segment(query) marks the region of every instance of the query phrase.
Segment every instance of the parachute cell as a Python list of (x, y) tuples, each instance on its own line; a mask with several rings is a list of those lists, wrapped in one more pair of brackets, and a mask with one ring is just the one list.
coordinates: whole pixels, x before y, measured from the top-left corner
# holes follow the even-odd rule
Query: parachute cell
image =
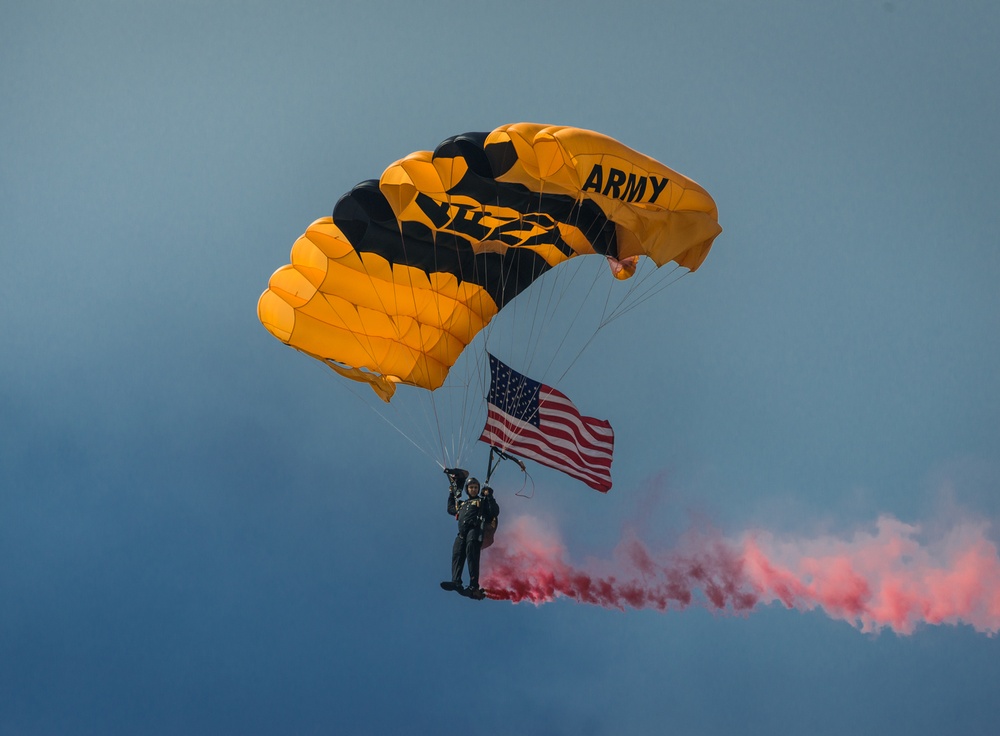
[(257, 306), (260, 320), (277, 339), (323, 361), (343, 376), (370, 384), (384, 401), (389, 401), (398, 382), (433, 390), (440, 387), (463, 349), (505, 306), (545, 272), (578, 255), (605, 255), (616, 279), (630, 278), (640, 257), (648, 257), (659, 267), (671, 261), (692, 271), (700, 266), (720, 230), (715, 202), (703, 188), (686, 177), (604, 135), (576, 128), (517, 123), (486, 133), (468, 133), (444, 140), (434, 152), (415, 152), (388, 167), (378, 180), (363, 181), (338, 201), (332, 216), (316, 220), (292, 248), (290, 264), (275, 271)]

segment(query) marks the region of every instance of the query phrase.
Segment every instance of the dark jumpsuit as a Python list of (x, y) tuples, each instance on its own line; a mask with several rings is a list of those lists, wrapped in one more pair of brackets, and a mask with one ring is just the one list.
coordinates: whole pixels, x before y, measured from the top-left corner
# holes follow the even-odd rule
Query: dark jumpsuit
[(453, 493), (449, 492), (448, 513), (458, 519), (458, 533), (453, 545), (452, 558), (452, 579), (456, 586), (461, 586), (463, 569), (467, 561), (469, 570), (470, 588), (479, 588), (480, 555), (484, 537), (484, 528), (491, 525), (499, 514), (499, 506), (492, 495), (472, 498), (460, 499)]

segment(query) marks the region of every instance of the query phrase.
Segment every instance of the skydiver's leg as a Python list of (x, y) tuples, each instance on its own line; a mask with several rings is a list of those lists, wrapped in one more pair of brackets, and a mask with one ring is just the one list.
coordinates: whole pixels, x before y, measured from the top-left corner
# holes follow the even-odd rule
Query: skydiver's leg
[(480, 530), (472, 530), (468, 535), (465, 552), (468, 562), (470, 581), (470, 588), (479, 589), (479, 578), (480, 556), (482, 545), (482, 534)]
[(453, 545), (452, 562), (452, 580), (456, 585), (460, 587), (462, 583), (462, 574), (466, 559), (466, 543), (463, 535), (459, 534), (456, 538)]

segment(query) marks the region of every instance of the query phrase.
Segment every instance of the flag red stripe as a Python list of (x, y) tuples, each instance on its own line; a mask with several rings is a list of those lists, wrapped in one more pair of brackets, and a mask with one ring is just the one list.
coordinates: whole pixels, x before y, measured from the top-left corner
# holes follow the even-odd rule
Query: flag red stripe
[[(557, 412), (546, 411), (541, 415), (540, 428), (547, 429), (563, 428), (567, 432), (573, 435), (575, 441), (582, 445), (584, 449), (593, 450), (599, 452), (606, 449), (609, 453), (613, 445), (613, 432), (609, 431), (602, 436), (597, 434), (592, 426), (580, 422), (580, 417)], [(610, 430), (610, 425), (605, 423), (598, 428)]]
[(541, 427), (517, 420), (489, 405), (488, 412), (487, 425), (495, 424), (505, 428), (512, 436), (535, 435), (544, 439), (555, 451), (574, 455), (578, 462), (586, 464), (594, 463), (605, 466), (610, 465), (613, 454), (613, 440), (586, 448), (580, 448), (580, 435), (565, 425), (543, 421)]
[(581, 415), (571, 400), (560, 392), (542, 384), (539, 394), (540, 407), (544, 407), (548, 412), (555, 411), (564, 411), (568, 415), (574, 417), (584, 423), (597, 434), (602, 435), (613, 440), (613, 431), (609, 422)]
[(610, 473), (595, 475), (584, 472), (576, 466), (567, 463), (565, 457), (551, 457), (538, 450), (534, 449), (529, 445), (518, 442), (518, 438), (508, 438), (494, 434), (491, 430), (484, 430), (481, 440), (511, 452), (515, 452), (526, 459), (530, 459), (565, 473), (580, 480), (597, 491), (606, 492), (611, 488)]
[[(566, 473), (581, 480), (595, 489), (605, 492), (611, 488), (610, 467), (612, 459), (613, 440), (601, 442), (585, 453), (581, 452), (579, 433), (574, 431), (576, 424), (568, 429), (566, 424), (551, 424), (545, 421), (546, 414), (541, 418), (542, 428), (516, 420), (490, 405), (486, 424), (481, 440), (515, 452)], [(601, 428), (611, 428), (602, 421)]]
[(541, 463), (567, 473), (583, 480), (592, 486), (604, 490), (610, 487), (610, 468), (589, 470), (567, 462), (566, 458), (546, 452), (542, 443), (520, 442), (514, 442), (512, 447), (506, 440), (512, 439), (497, 430), (485, 430), (484, 439), (502, 447), (507, 446), (506, 451), (515, 451), (525, 458), (537, 460)]

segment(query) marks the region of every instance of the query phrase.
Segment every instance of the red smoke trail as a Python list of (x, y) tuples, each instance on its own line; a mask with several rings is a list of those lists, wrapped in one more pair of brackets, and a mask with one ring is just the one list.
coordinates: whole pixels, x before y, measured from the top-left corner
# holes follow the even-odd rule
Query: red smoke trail
[(989, 525), (984, 522), (968, 522), (957, 525), (942, 536), (920, 543), (920, 529), (884, 515), (877, 521), (875, 533), (858, 532), (849, 540), (826, 537), (811, 540), (781, 541), (764, 532), (747, 538), (743, 548), (744, 571), (764, 602), (779, 600), (790, 608), (805, 610), (821, 607), (829, 616), (846, 620), (867, 632), (887, 627), (899, 633), (911, 633), (917, 624), (965, 623), (993, 635), (1000, 629), (1000, 560), (996, 546), (985, 536)]
[(530, 517), (521, 517), (505, 525), (502, 536), (484, 555), (484, 584), (494, 599), (541, 604), (561, 597), (606, 607), (666, 610), (683, 608), (692, 604), (741, 614), (774, 601), (802, 611), (820, 608), (829, 615), (871, 632), (887, 628), (903, 634), (911, 633), (918, 624), (964, 623), (991, 635), (1000, 630), (1000, 554), (987, 536), (988, 524), (981, 522), (959, 524), (943, 535), (921, 542), (920, 529), (889, 517), (879, 518), (874, 532), (858, 532), (848, 539), (826, 536), (809, 539), (783, 539), (759, 530), (733, 542), (712, 531), (689, 531), (673, 550), (654, 551), (631, 531), (625, 533), (609, 561), (590, 561), (583, 565), (572, 564), (558, 535)]
[(506, 524), (501, 537), (484, 555), (484, 584), (493, 598), (515, 602), (529, 601), (540, 605), (561, 596), (582, 602), (617, 608), (652, 608), (663, 611), (673, 608), (683, 608), (695, 601), (699, 593), (704, 596), (706, 604), (716, 608), (747, 611), (758, 602), (758, 597), (744, 572), (740, 550), (716, 535), (689, 533), (682, 547), (666, 554), (654, 554), (633, 532), (627, 532), (617, 547), (610, 563), (591, 563), (583, 568), (568, 563), (566, 551), (555, 533), (542, 527), (536, 519), (524, 516)]

